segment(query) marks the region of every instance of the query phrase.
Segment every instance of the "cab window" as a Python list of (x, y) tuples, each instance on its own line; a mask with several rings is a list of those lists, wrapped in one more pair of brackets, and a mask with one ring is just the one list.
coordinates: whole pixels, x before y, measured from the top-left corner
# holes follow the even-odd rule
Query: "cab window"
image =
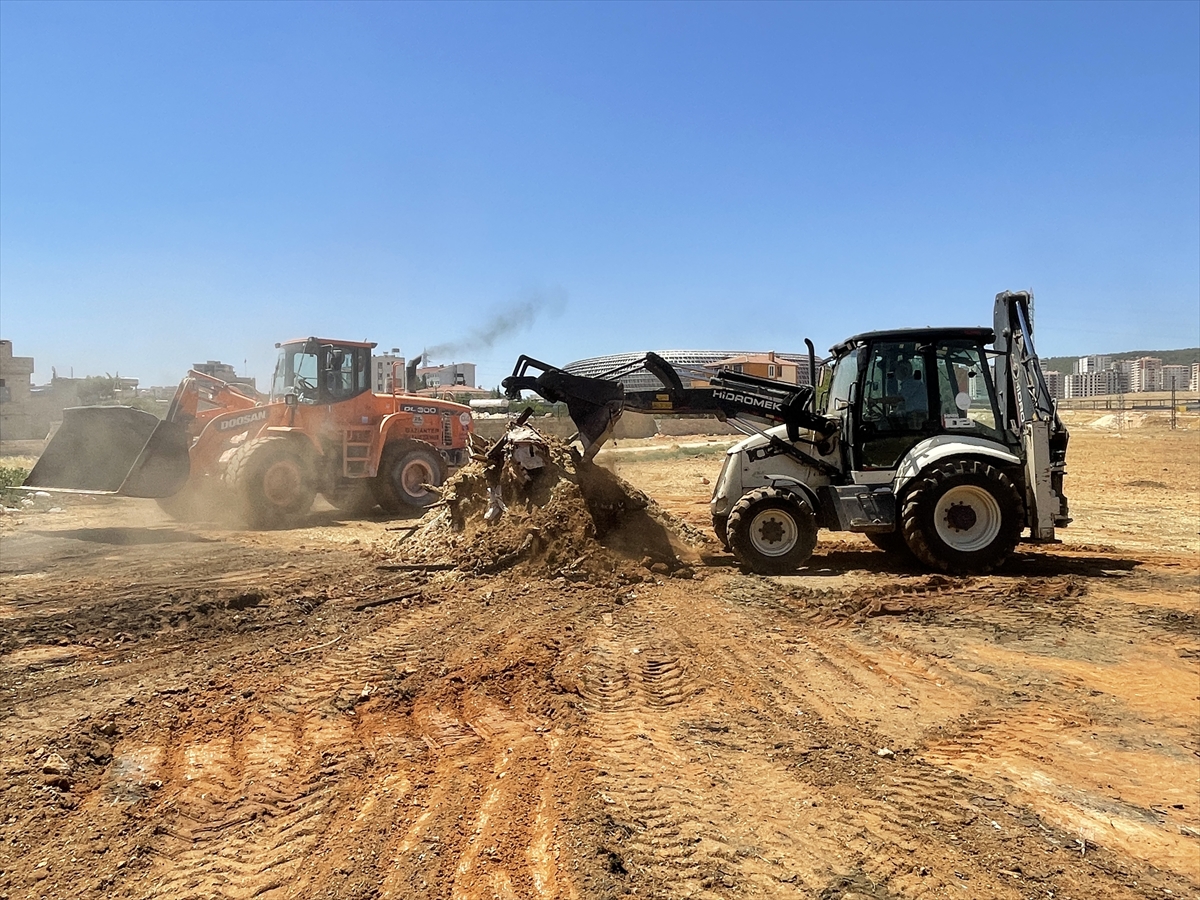
[(825, 413), (829, 415), (836, 415), (843, 411), (850, 399), (851, 387), (857, 380), (859, 365), (859, 349), (855, 348), (837, 362), (830, 384), (824, 408)]
[(998, 430), (995, 413), (994, 386), (980, 345), (967, 341), (945, 341), (938, 344), (936, 356), (941, 428), (950, 432), (974, 433), (998, 440), (1003, 439)]
[(296, 345), (281, 347), (272, 383), (271, 395), (273, 399), (280, 399), (289, 392), (294, 392), (302, 403), (316, 404), (317, 400), (318, 382), (318, 362), (316, 354), (303, 352), (303, 347)]

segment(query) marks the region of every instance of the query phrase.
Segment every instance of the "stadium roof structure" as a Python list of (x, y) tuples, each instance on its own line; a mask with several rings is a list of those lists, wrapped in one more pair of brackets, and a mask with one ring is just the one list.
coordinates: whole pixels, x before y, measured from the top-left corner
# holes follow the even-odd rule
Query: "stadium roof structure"
[[(752, 357), (761, 355), (765, 358), (770, 351), (740, 350), (655, 350), (656, 354), (664, 359), (678, 370), (712, 367), (716, 363), (740, 356)], [(581, 359), (565, 365), (563, 369), (572, 374), (590, 377), (600, 377), (635, 362), (645, 356), (647, 351), (640, 351)], [(658, 380), (646, 371), (638, 370), (617, 379), (629, 390), (652, 390), (659, 386)], [(808, 358), (807, 353), (777, 352), (775, 354), (776, 359), (800, 363), (802, 370)]]

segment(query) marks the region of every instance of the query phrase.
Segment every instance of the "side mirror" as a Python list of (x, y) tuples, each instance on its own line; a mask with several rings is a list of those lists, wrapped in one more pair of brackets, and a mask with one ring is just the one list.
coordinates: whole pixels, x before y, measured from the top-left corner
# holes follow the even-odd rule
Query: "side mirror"
[(293, 391), (288, 391), (284, 396), (284, 402), (286, 407), (298, 407), (298, 395)]

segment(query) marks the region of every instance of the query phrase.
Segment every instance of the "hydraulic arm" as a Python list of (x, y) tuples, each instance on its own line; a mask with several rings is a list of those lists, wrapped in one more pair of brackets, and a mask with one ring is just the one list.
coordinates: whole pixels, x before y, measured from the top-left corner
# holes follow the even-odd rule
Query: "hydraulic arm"
[[(789, 437), (796, 441), (800, 429), (810, 429), (825, 439), (837, 429), (836, 423), (811, 411), (813, 388), (807, 385), (794, 385), (729, 371), (674, 366), (654, 352), (596, 377), (579, 376), (524, 355), (519, 358), (512, 375), (502, 381), (507, 397), (519, 400), (521, 390), (529, 390), (552, 402), (564, 402), (583, 442), (585, 459), (594, 457), (625, 409), (660, 415), (713, 415), (721, 419), (747, 417), (787, 426)], [(651, 390), (628, 390), (621, 379), (642, 371), (651, 373), (662, 386)], [(529, 374), (531, 369), (541, 371), (537, 376)]]

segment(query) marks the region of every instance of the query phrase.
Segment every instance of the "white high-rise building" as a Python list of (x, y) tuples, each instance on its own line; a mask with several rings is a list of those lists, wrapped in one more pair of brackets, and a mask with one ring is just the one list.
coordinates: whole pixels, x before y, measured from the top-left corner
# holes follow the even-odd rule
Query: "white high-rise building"
[(1074, 370), (1073, 374), (1087, 374), (1105, 371), (1113, 368), (1111, 357), (1107, 355), (1089, 355), (1078, 359), (1074, 365)]
[(1144, 357), (1130, 361), (1129, 382), (1129, 391), (1134, 392), (1142, 392), (1159, 391), (1163, 390), (1162, 371), (1162, 359), (1153, 357)]

